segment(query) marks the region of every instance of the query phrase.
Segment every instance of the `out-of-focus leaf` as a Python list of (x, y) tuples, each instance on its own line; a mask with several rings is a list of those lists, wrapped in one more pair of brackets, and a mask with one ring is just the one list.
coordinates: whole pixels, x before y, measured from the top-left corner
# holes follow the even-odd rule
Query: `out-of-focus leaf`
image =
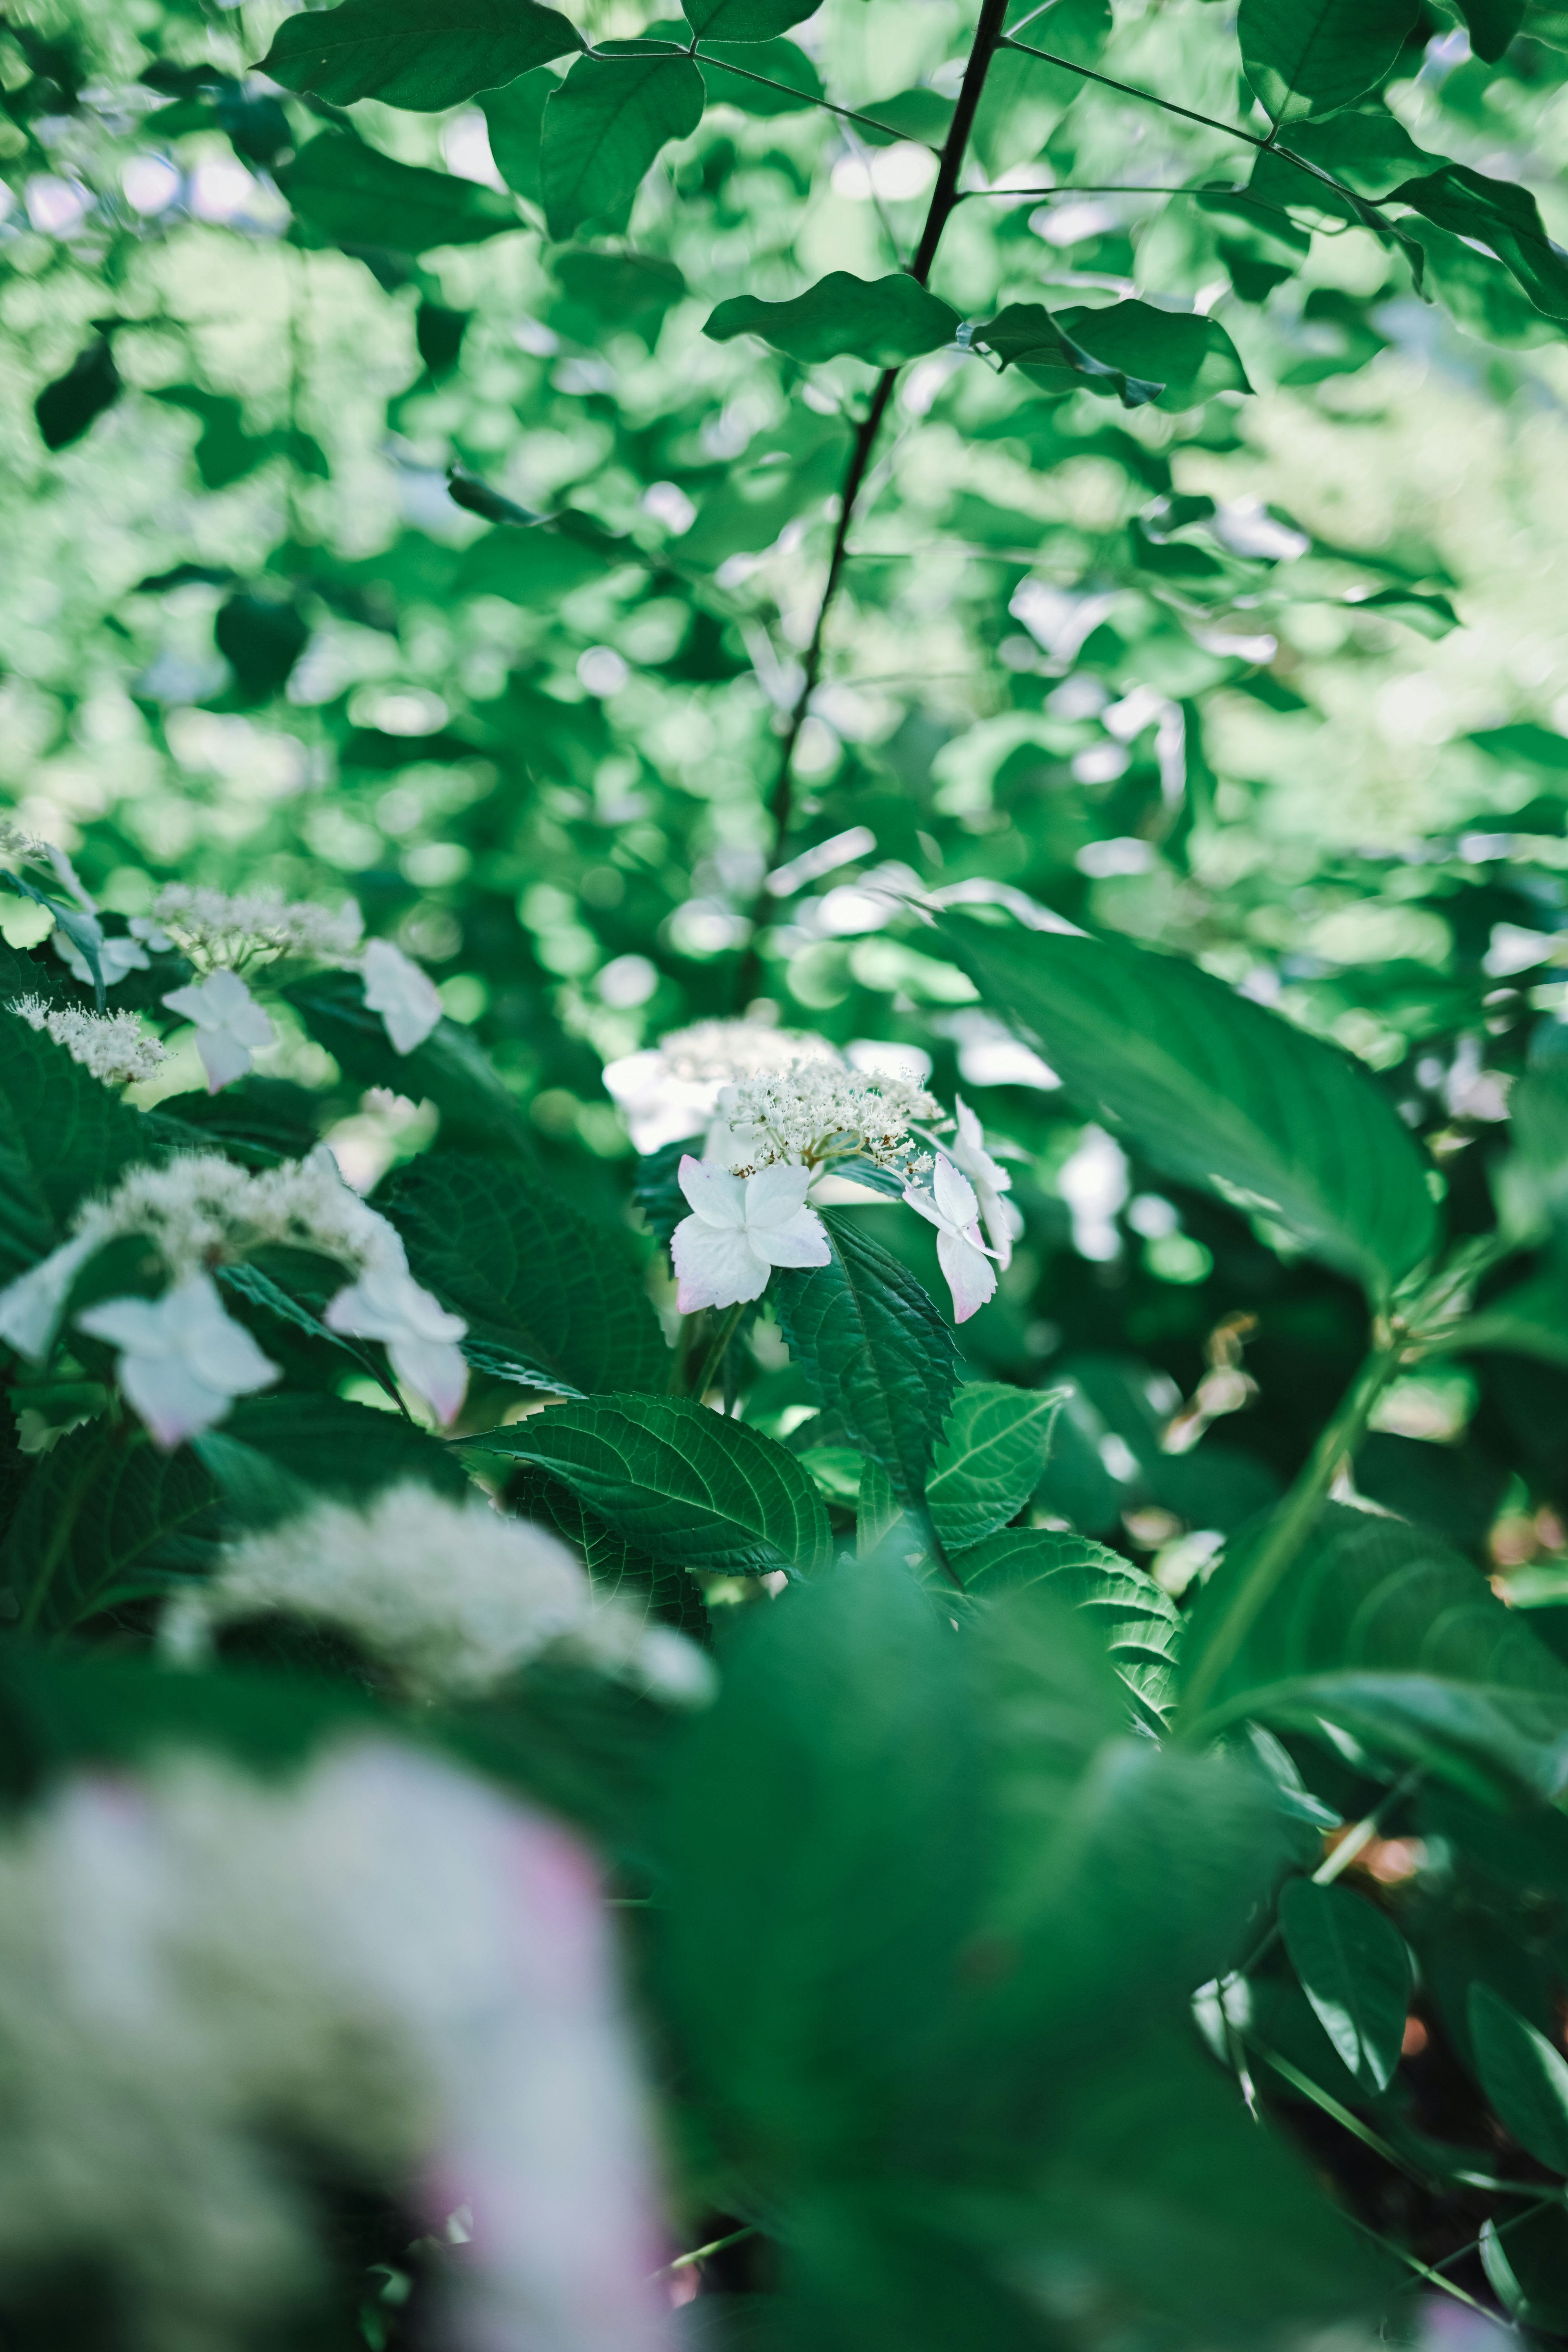
[(251, 699), (266, 699), (284, 687), (310, 638), (310, 625), (293, 603), (261, 597), (242, 589), (223, 604), (214, 620), (214, 635), (219, 651), (231, 665), (242, 691)]
[(573, 1393), (666, 1389), (670, 1356), (643, 1288), (611, 1236), (599, 1232), (574, 1209), (513, 1163), (439, 1154), (414, 1162), (377, 1192), (376, 1206), (403, 1234), (414, 1276), (469, 1324), (463, 1352), (480, 1369), (523, 1384)]
[(1528, 0), (1458, 0), (1458, 10), (1468, 30), (1473, 53), (1486, 63), (1498, 63), (1525, 23)]
[(564, 238), (586, 222), (612, 215), (636, 190), (665, 144), (696, 130), (706, 100), (702, 78), (691, 58), (645, 44), (616, 41), (603, 44), (591, 58), (580, 58), (551, 97), (544, 111), (541, 159), (541, 184), (550, 235)]
[(957, 314), (903, 272), (868, 281), (843, 271), (834, 271), (793, 300), (769, 302), (752, 296), (735, 297), (718, 305), (703, 331), (714, 340), (727, 341), (744, 333), (753, 333), (801, 362), (814, 363), (848, 353), (880, 368), (893, 367), (952, 341), (959, 323)]
[(333, 1055), (347, 1076), (359, 1087), (384, 1086), (393, 1092), (434, 1102), (442, 1114), (444, 1137), (468, 1149), (510, 1151), (531, 1165), (534, 1162), (533, 1139), (518, 1105), (475, 1039), (462, 1025), (444, 1017), (421, 1045), (402, 1056), (394, 1050), (381, 1016), (364, 1007), (363, 980), (352, 973), (327, 972), (290, 984), (282, 991), (312, 1036)]
[[(107, 1189), (132, 1160), (162, 1156), (141, 1115), (129, 1109), (48, 1035), (0, 1009), (0, 1285), (14, 1280), (62, 1240), (73, 1212), (89, 1195)], [(0, 956), (0, 989), (17, 969), (28, 968), (7, 949)]]
[(1413, 0), (1241, 0), (1237, 28), (1247, 78), (1268, 114), (1278, 125), (1337, 112), (1379, 83), (1393, 66), (1417, 16)]
[(900, 1499), (918, 1503), (924, 1496), (932, 1455), (955, 1391), (956, 1360), (951, 1335), (930, 1298), (903, 1265), (858, 1231), (852, 1216), (839, 1210), (822, 1213), (833, 1254), (825, 1266), (781, 1269), (773, 1278), (771, 1292), (781, 1328), (813, 1393), (862, 1449), (883, 1467)]
[(70, 445), (84, 435), (97, 417), (118, 400), (122, 385), (108, 333), (100, 332), (83, 348), (64, 375), (45, 386), (35, 400), (35, 416), (45, 447), (53, 452)]
[(1489, 1986), (1478, 1983), (1471, 1990), (1468, 2006), (1470, 2033), (1483, 2087), (1501, 2121), (1521, 2147), (1553, 2171), (1568, 2175), (1568, 2062), (1545, 2036)]
[(458, 104), (478, 91), (491, 89), (584, 45), (575, 26), (559, 12), (529, 0), (345, 0), (336, 7), (285, 18), (262, 65), (265, 72), (287, 88), (344, 106), (367, 97), (412, 110), (439, 111)]
[(1440, 639), (1460, 624), (1460, 617), (1448, 598), (1439, 593), (1420, 593), (1391, 586), (1352, 599), (1351, 609), (1357, 611), (1373, 611), (1400, 621), (1431, 641)]
[(1181, 1613), (1152, 1579), (1110, 1549), (1080, 1536), (1038, 1528), (1005, 1528), (965, 1553), (955, 1563), (969, 1595), (984, 1600), (1039, 1584), (1084, 1612), (1128, 1692), (1137, 1717), (1162, 1733), (1175, 1696), (1174, 1676), (1182, 1628)]
[(942, 918), (939, 933), (990, 1005), (1029, 1036), (1088, 1108), (1130, 1134), (1156, 1163), (1288, 1228), (1310, 1249), (1361, 1278), (1378, 1296), (1430, 1254), (1437, 1223), (1419, 1148), (1364, 1068), (1183, 961), (1118, 941), (1049, 931), (1000, 930), (966, 917)]
[(540, 174), (541, 144), (545, 105), (557, 85), (557, 78), (542, 68), (517, 77), (502, 88), (486, 91), (479, 100), (487, 123), (492, 160), (509, 188), (533, 205), (542, 205)]
[(347, 131), (334, 128), (319, 133), (276, 175), (291, 206), (323, 237), (347, 247), (418, 255), (436, 247), (473, 243), (521, 225), (511, 196), (471, 182), (424, 167), (402, 163), (364, 143)]
[(42, 1634), (69, 1629), (117, 1602), (174, 1582), (180, 1572), (205, 1565), (217, 1530), (215, 1481), (187, 1447), (163, 1454), (135, 1430), (115, 1432), (102, 1420), (65, 1434), (35, 1465), (0, 1549), (0, 1583), (15, 1597), (16, 1613)]
[(1395, 1927), (1372, 1902), (1338, 1885), (1321, 1885), (1302, 1877), (1283, 1888), (1278, 1914), (1286, 1948), (1306, 1995), (1341, 2060), (1365, 2092), (1385, 2091), (1398, 2063), (1413, 1981), (1411, 1954)]
[(1044, 1469), (1061, 1399), (1060, 1391), (1026, 1391), (989, 1382), (966, 1382), (958, 1388), (933, 1460), (925, 1495), (940, 1538), (949, 1551), (966, 1550), (1014, 1517), (1032, 1497)]
[(757, 1432), (685, 1400), (628, 1395), (554, 1406), (474, 1442), (478, 1453), (531, 1464), (574, 1491), (587, 1508), (653, 1558), (706, 1572), (816, 1574), (830, 1557), (830, 1536), (826, 1512), (806, 1471), (794, 1455)]
[(308, 1507), (319, 1495), (361, 1502), (388, 1486), (413, 1478), (453, 1497), (468, 1492), (468, 1483), (457, 1459), (441, 1442), (403, 1417), (319, 1392), (288, 1391), (242, 1399), (223, 1423), (193, 1440), (194, 1450), (217, 1484), (228, 1514), (241, 1525), (269, 1525)]

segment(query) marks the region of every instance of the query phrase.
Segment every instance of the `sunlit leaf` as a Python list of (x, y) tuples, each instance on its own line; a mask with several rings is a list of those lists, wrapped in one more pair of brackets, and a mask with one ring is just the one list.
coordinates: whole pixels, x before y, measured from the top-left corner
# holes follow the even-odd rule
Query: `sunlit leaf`
[(903, 273), (868, 281), (843, 271), (835, 271), (801, 295), (784, 302), (768, 302), (748, 295), (721, 302), (708, 320), (705, 332), (718, 341), (753, 333), (797, 360), (810, 364), (849, 353), (879, 367), (896, 366), (951, 341), (959, 324), (957, 314)]
[(1484, 2089), (1504, 2125), (1521, 2147), (1553, 2171), (1568, 2175), (1568, 2063), (1551, 2042), (1489, 1986), (1479, 1982), (1471, 1990), (1468, 2007), (1470, 2031)]
[(1364, 2091), (1380, 2093), (1386, 2088), (1398, 2063), (1414, 1977), (1410, 1953), (1396, 1927), (1372, 1902), (1342, 1887), (1297, 1878), (1282, 1889), (1279, 1916), (1286, 1948), (1307, 1997), (1342, 2061)]
[(705, 95), (701, 74), (690, 58), (634, 42), (609, 42), (576, 63), (544, 108), (541, 157), (541, 187), (551, 236), (562, 239), (587, 222), (611, 214), (635, 192), (664, 145), (694, 131), (701, 116)]
[(1265, 109), (1278, 124), (1335, 112), (1374, 87), (1391, 68), (1416, 18), (1414, 0), (1241, 0), (1237, 27), (1247, 77)]
[(283, 86), (345, 106), (369, 96), (398, 108), (440, 111), (583, 46), (581, 37), (566, 17), (531, 0), (342, 0), (342, 5), (285, 18), (261, 68)]

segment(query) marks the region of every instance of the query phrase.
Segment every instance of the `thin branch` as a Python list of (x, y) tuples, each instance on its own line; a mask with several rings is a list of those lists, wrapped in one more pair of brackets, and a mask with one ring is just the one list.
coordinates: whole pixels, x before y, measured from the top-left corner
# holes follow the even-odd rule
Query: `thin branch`
[[(696, 42), (687, 45), (654, 40), (642, 43), (644, 49), (667, 50), (673, 56), (691, 57), (694, 61), (791, 96), (804, 107), (813, 107), (879, 131), (898, 142), (921, 145), (939, 156), (942, 150), (928, 141), (914, 138), (908, 132), (862, 112), (802, 90), (790, 84), (704, 52)], [(584, 53), (592, 58), (600, 54), (590, 47)]]

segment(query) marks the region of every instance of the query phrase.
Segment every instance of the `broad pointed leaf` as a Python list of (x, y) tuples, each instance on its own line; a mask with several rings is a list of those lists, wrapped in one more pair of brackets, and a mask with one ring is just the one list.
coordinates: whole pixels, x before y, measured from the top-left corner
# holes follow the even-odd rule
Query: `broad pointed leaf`
[(1410, 1951), (1392, 1921), (1370, 1901), (1339, 1885), (1321, 1885), (1305, 1878), (1290, 1881), (1281, 1892), (1278, 1916), (1286, 1948), (1306, 1996), (1341, 2060), (1366, 2093), (1380, 2094), (1386, 2089), (1398, 2064), (1414, 1977)]
[(819, 0), (683, 0), (683, 13), (694, 34), (703, 42), (760, 43), (772, 40), (814, 13)]
[(1510, 271), (1535, 308), (1556, 321), (1568, 323), (1568, 259), (1546, 234), (1534, 197), (1517, 183), (1490, 178), (1467, 165), (1449, 163), (1437, 171), (1405, 181), (1392, 191), (1390, 201), (1405, 203), (1438, 226), (1487, 246)]
[(968, 1594), (984, 1601), (1037, 1584), (1070, 1602), (1087, 1616), (1131, 1698), (1135, 1716), (1155, 1732), (1163, 1732), (1175, 1696), (1175, 1672), (1182, 1631), (1181, 1612), (1152, 1579), (1110, 1549), (1079, 1535), (1039, 1528), (1003, 1528), (954, 1562)]
[(942, 918), (938, 931), (989, 1005), (1035, 1042), (1084, 1105), (1130, 1137), (1158, 1165), (1286, 1228), (1303, 1244), (1382, 1295), (1432, 1252), (1437, 1222), (1421, 1151), (1368, 1071), (1331, 1046), (1306, 1034), (1190, 963), (1113, 940), (993, 927), (966, 917)]
[(1336, 112), (1378, 84), (1391, 68), (1418, 15), (1414, 0), (1241, 0), (1237, 28), (1247, 80), (1276, 124)]
[(709, 1618), (700, 1588), (684, 1568), (651, 1558), (588, 1510), (572, 1488), (529, 1465), (520, 1465), (508, 1482), (507, 1500), (525, 1516), (557, 1531), (583, 1559), (596, 1594), (704, 1642), (710, 1638)]
[(1251, 392), (1251, 386), (1231, 339), (1217, 322), (1191, 313), (1169, 312), (1133, 299), (1096, 310), (1075, 307), (1053, 312), (1037, 304), (1013, 304), (974, 332), (974, 341), (994, 351), (1005, 367), (1016, 363), (1047, 389), (1067, 392), (1081, 388), (1113, 392), (1128, 408), (1154, 404), (1179, 410), (1219, 391)]
[(949, 1550), (965, 1549), (1005, 1525), (1031, 1499), (1044, 1469), (1063, 1392), (1027, 1391), (987, 1381), (960, 1385), (935, 1454), (926, 1496), (940, 1538)]
[(319, 133), (275, 174), (292, 208), (325, 239), (352, 248), (384, 249), (416, 256), (438, 247), (469, 244), (522, 226), (511, 196), (465, 179), (395, 161), (345, 131), (334, 128)]
[(395, 107), (422, 111), (441, 111), (584, 46), (569, 18), (531, 0), (342, 0), (342, 5), (284, 18), (262, 69), (284, 87), (344, 106), (370, 96)]
[[(0, 1007), (0, 1286), (25, 1272), (64, 1238), (73, 1211), (90, 1194), (107, 1189), (129, 1161), (163, 1157), (163, 1147), (142, 1115), (127, 1108), (51, 1038)], [(7, 949), (0, 961), (0, 986), (28, 966)]]
[(713, 340), (726, 341), (751, 332), (802, 362), (812, 363), (850, 354), (880, 368), (892, 367), (951, 341), (959, 326), (959, 315), (902, 272), (869, 281), (836, 270), (794, 299), (775, 302), (742, 295), (719, 304), (703, 330)]
[(222, 1423), (194, 1440), (193, 1449), (222, 1490), (226, 1514), (241, 1525), (268, 1525), (307, 1507), (319, 1495), (356, 1502), (405, 1480), (416, 1480), (455, 1498), (469, 1490), (466, 1476), (449, 1447), (402, 1416), (325, 1394), (286, 1391), (240, 1400)]
[(1568, 2062), (1545, 2036), (1487, 1984), (1479, 1982), (1470, 1989), (1468, 2022), (1483, 2087), (1502, 2123), (1522, 2147), (1552, 2170), (1568, 2176)]
[(653, 1559), (705, 1572), (816, 1574), (826, 1564), (832, 1546), (826, 1511), (805, 1467), (781, 1446), (750, 1428), (685, 1400), (627, 1395), (552, 1407), (476, 1442), (478, 1453), (531, 1464), (571, 1489), (590, 1511)]
[(613, 214), (637, 189), (664, 145), (694, 131), (702, 114), (705, 94), (701, 74), (689, 58), (635, 42), (611, 42), (576, 63), (544, 108), (540, 182), (551, 236), (563, 239), (587, 221)]
[(100, 1420), (67, 1434), (36, 1462), (0, 1552), (0, 1582), (13, 1596), (26, 1623), (44, 1633), (64, 1631), (112, 1606), (174, 1584), (179, 1575), (205, 1567), (219, 1528), (216, 1481), (189, 1449), (162, 1454), (137, 1432), (117, 1433)]

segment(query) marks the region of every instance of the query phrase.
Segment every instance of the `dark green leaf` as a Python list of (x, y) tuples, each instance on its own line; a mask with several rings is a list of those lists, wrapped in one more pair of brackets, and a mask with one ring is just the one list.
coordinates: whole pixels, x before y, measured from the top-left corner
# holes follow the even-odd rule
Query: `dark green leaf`
[(1479, 1982), (1471, 1989), (1468, 2017), (1482, 2085), (1499, 2117), (1520, 2146), (1553, 2171), (1568, 2176), (1568, 2063), (1550, 2041), (1489, 1986)]
[(1522, 721), (1471, 733), (1467, 740), (1506, 766), (1521, 763), (1558, 774), (1568, 772), (1568, 737), (1533, 722)]
[(475, 183), (426, 168), (402, 163), (370, 147), (345, 130), (334, 129), (319, 133), (276, 175), (290, 205), (321, 236), (351, 247), (419, 255), (435, 247), (476, 242), (521, 225), (511, 197)]
[(477, 1452), (532, 1465), (569, 1487), (587, 1508), (649, 1556), (701, 1572), (816, 1574), (826, 1564), (832, 1544), (826, 1513), (808, 1475), (795, 1456), (762, 1434), (686, 1400), (629, 1395), (550, 1407), (475, 1442)]
[(1399, 2061), (1413, 1981), (1410, 1951), (1392, 1922), (1368, 1900), (1337, 1885), (1320, 1885), (1306, 1878), (1290, 1881), (1281, 1892), (1278, 1916), (1287, 1951), (1312, 2008), (1341, 2060), (1364, 2092), (1380, 2094), (1388, 2087)]
[(1110, 0), (1055, 0), (1020, 33), (1028, 49), (1047, 52), (1060, 64), (1021, 49), (1003, 49), (994, 57), (987, 70), (971, 136), (972, 149), (994, 184), (1008, 168), (1037, 159), (1062, 116), (1085, 89), (1084, 77), (1070, 70), (1072, 64), (1098, 67), (1112, 28)]
[(1379, 83), (1392, 68), (1417, 16), (1414, 0), (1241, 0), (1237, 28), (1247, 80), (1276, 124), (1337, 112)]
[(571, 1488), (526, 1464), (514, 1470), (507, 1484), (507, 1501), (525, 1517), (555, 1529), (584, 1559), (596, 1593), (704, 1642), (710, 1638), (709, 1616), (698, 1584), (684, 1568), (656, 1559), (637, 1549), (586, 1508)]
[(163, 1454), (136, 1431), (116, 1431), (101, 1420), (68, 1433), (36, 1463), (0, 1553), (0, 1583), (16, 1599), (25, 1622), (44, 1633), (67, 1630), (116, 1602), (174, 1582), (179, 1574), (205, 1565), (217, 1531), (216, 1485), (188, 1448)]
[(1405, 203), (1436, 225), (1461, 237), (1473, 238), (1489, 247), (1510, 272), (1536, 309), (1555, 320), (1568, 323), (1568, 260), (1547, 236), (1533, 196), (1519, 184), (1489, 178), (1466, 165), (1448, 163), (1437, 171), (1405, 181), (1393, 191), (1390, 200)]
[(799, 110), (822, 96), (822, 82), (814, 63), (795, 42), (780, 39), (756, 43), (721, 42), (707, 47), (699, 57), (710, 103), (723, 102), (764, 118)]
[(783, 1334), (813, 1393), (858, 1445), (885, 1469), (900, 1499), (917, 1502), (923, 1496), (934, 1448), (951, 1406), (956, 1381), (956, 1357), (950, 1333), (928, 1296), (902, 1264), (860, 1233), (850, 1214), (828, 1210), (822, 1214), (834, 1255), (826, 1266), (779, 1270), (771, 1290)]
[(258, 596), (242, 589), (227, 599), (215, 616), (214, 633), (218, 650), (231, 665), (241, 690), (252, 700), (266, 699), (284, 687), (310, 638), (310, 625), (293, 603)]
[(1087, 1108), (1131, 1135), (1155, 1163), (1289, 1229), (1305, 1246), (1361, 1278), (1379, 1296), (1432, 1252), (1436, 1217), (1419, 1148), (1366, 1070), (1338, 1051), (1246, 999), (1193, 964), (1119, 940), (993, 927), (950, 914), (938, 929), (986, 1002), (1034, 1041)]
[(1039, 1583), (1085, 1613), (1131, 1696), (1136, 1717), (1161, 1733), (1174, 1700), (1182, 1619), (1174, 1605), (1152, 1578), (1107, 1548), (1078, 1535), (1037, 1528), (1005, 1528), (966, 1553), (955, 1564), (969, 1595), (984, 1600)]
[(1423, 593), (1390, 585), (1351, 601), (1352, 611), (1374, 611), (1400, 621), (1431, 641), (1440, 639), (1459, 625), (1459, 618), (1447, 596), (1435, 593)]
[(702, 77), (690, 58), (631, 42), (611, 42), (577, 62), (547, 102), (543, 121), (540, 179), (550, 236), (568, 237), (584, 223), (614, 214), (635, 192), (665, 144), (691, 133), (701, 118), (705, 97)]
[(637, 1390), (665, 1391), (670, 1355), (640, 1282), (615, 1240), (514, 1164), (441, 1154), (415, 1162), (377, 1192), (376, 1205), (403, 1234), (414, 1276), (469, 1324), (463, 1352), (479, 1369), (530, 1386), (576, 1393)]
[(1527, 0), (1457, 0), (1460, 14), (1468, 28), (1473, 53), (1486, 63), (1499, 63), (1525, 22)]
[(110, 337), (100, 332), (80, 352), (65, 375), (47, 385), (37, 395), (34, 404), (38, 431), (46, 447), (53, 453), (80, 438), (99, 415), (119, 398), (122, 383), (114, 360)]
[(800, 362), (810, 364), (849, 353), (880, 368), (892, 367), (951, 341), (957, 331), (959, 315), (902, 272), (868, 281), (837, 270), (792, 300), (771, 302), (751, 296), (735, 297), (718, 305), (703, 331), (714, 340), (725, 341), (751, 332)]
[(333, 1055), (347, 1078), (357, 1087), (384, 1086), (399, 1095), (433, 1101), (442, 1114), (444, 1139), (473, 1149), (508, 1151), (532, 1164), (533, 1140), (523, 1114), (476, 1040), (463, 1026), (445, 1017), (421, 1045), (405, 1055), (395, 1053), (380, 1015), (364, 1006), (363, 980), (349, 972), (324, 972), (283, 989), (310, 1034)]
[(420, 111), (441, 111), (583, 46), (580, 35), (565, 16), (531, 0), (343, 0), (343, 5), (285, 18), (261, 68), (283, 86), (344, 106), (369, 96), (396, 107)]
[[(142, 1116), (127, 1108), (47, 1034), (36, 1032), (25, 1022), (0, 1010), (0, 1286), (25, 1272), (63, 1239), (72, 1213), (88, 1195), (108, 1189), (128, 1162), (163, 1156)], [(7, 950), (0, 960), (0, 977), (28, 967)]]
[(167, 1099), (145, 1118), (161, 1147), (193, 1151), (216, 1150), (256, 1170), (307, 1156), (318, 1140), (318, 1099), (300, 1086), (252, 1075), (213, 1096), (190, 1093)]
[(969, 1549), (1015, 1517), (1031, 1498), (1044, 1470), (1062, 1392), (1026, 1391), (996, 1383), (967, 1382), (957, 1388), (928, 1481), (926, 1496), (938, 1535), (950, 1552)]
[(547, 101), (557, 86), (557, 78), (542, 68), (521, 75), (503, 88), (485, 92), (479, 102), (486, 120), (492, 159), (504, 182), (516, 194), (535, 205), (543, 203), (539, 174), (543, 116)]
[(603, 578), (608, 567), (605, 551), (597, 546), (571, 537), (548, 524), (540, 523), (530, 529), (502, 528), (476, 541), (463, 553), (456, 583), (459, 595), (496, 594), (527, 608), (546, 609), (588, 581)]
[(327, 1394), (287, 1392), (241, 1399), (223, 1423), (195, 1439), (193, 1449), (220, 1487), (229, 1514), (244, 1525), (269, 1525), (309, 1505), (319, 1494), (351, 1502), (365, 1499), (390, 1485), (414, 1478), (456, 1498), (470, 1490), (460, 1465), (446, 1445), (397, 1413), (361, 1405)]
[[(1221, 1675), (1204, 1717), (1214, 1727), (1251, 1717), (1279, 1727), (1313, 1730), (1322, 1719), (1340, 1727), (1373, 1753), (1415, 1764), (1476, 1794), (1509, 1801), (1553, 1796), (1568, 1776), (1568, 1673), (1531, 1633), (1521, 1612), (1505, 1608), (1479, 1570), (1424, 1528), (1331, 1505), (1310, 1542), (1260, 1613), (1239, 1654)], [(1206, 1585), (1183, 1642), (1183, 1679), (1200, 1672), (1206, 1642), (1247, 1563), (1248, 1548), (1240, 1545)]]
[(814, 13), (814, 0), (683, 0), (683, 13), (694, 34), (703, 41), (723, 41), (750, 44), (770, 41)]

